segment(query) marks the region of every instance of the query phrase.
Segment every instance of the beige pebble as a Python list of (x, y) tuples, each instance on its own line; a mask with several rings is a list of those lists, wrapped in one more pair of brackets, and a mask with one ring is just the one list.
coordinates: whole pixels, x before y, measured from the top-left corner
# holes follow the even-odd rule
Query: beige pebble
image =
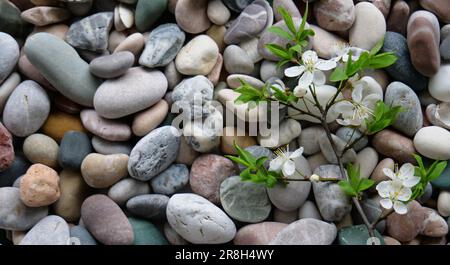
[(163, 122), (169, 110), (169, 104), (164, 100), (162, 100), (147, 110), (139, 113), (135, 116), (133, 121), (132, 128), (133, 133), (137, 136), (144, 136), (150, 132)]

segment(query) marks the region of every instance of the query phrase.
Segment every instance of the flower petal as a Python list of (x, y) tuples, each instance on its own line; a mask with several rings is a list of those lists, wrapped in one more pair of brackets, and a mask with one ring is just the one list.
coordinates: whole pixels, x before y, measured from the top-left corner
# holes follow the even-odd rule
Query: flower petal
[(336, 62), (332, 60), (320, 60), (315, 64), (315, 68), (320, 69), (318, 70), (327, 71), (336, 68), (337, 66)]
[(314, 66), (318, 60), (318, 56), (317, 53), (311, 50), (307, 50), (309, 51), (305, 51), (302, 56), (302, 60), (304, 64), (312, 63)]
[(409, 163), (405, 163), (407, 164), (402, 165), (400, 169), (399, 170), (399, 174), (398, 174), (400, 178), (405, 179), (409, 177), (413, 177), (415, 172), (415, 169), (413, 165)]
[(402, 201), (407, 201), (411, 198), (412, 194), (412, 193), (411, 189), (406, 187), (402, 187), (398, 193), (397, 200)]
[(364, 86), (360, 83), (362, 82), (357, 81), (352, 92), (352, 98), (354, 101), (358, 103), (362, 103), (363, 98), (363, 94)]
[(397, 178), (397, 177), (393, 171), (389, 168), (383, 168), (383, 172), (385, 175), (386, 176), (393, 180)]
[(403, 185), (408, 188), (411, 188), (415, 186), (420, 182), (421, 178), (413, 176), (414, 177), (410, 177), (403, 181)]
[(306, 69), (305, 66), (299, 65), (301, 66), (295, 66), (288, 68), (284, 71), (286, 77), (296, 77), (301, 75), (305, 70)]
[(381, 181), (376, 187), (376, 189), (381, 197), (384, 198), (386, 198), (390, 196), (391, 186), (391, 181)]
[(355, 108), (353, 104), (349, 101), (345, 101), (347, 100), (339, 102), (335, 105), (335, 111), (338, 113), (349, 115), (353, 116), (353, 113)]
[(314, 76), (313, 73), (309, 72), (310, 71), (305, 71), (303, 75), (301, 76), (299, 80), (298, 85), (303, 88), (309, 88), (309, 87), (313, 81)]
[(313, 79), (313, 83), (318, 86), (323, 85), (326, 83), (326, 77), (324, 73), (321, 71), (318, 70), (314, 71)]
[(278, 157), (270, 161), (270, 164), (269, 171), (273, 171), (278, 172), (280, 171), (285, 161), (285, 159), (281, 157)]
[(392, 201), (389, 199), (382, 199), (381, 201), (380, 199), (380, 204), (383, 208), (387, 209), (391, 209), (393, 205)]
[(295, 96), (300, 98), (305, 96), (307, 94), (308, 90), (307, 88), (299, 86), (296, 86), (294, 90), (294, 94)]
[(408, 209), (407, 210), (407, 206), (403, 203), (398, 201), (395, 201), (393, 206), (396, 213), (397, 213), (401, 215), (406, 214)]
[(295, 173), (296, 167), (295, 163), (291, 160), (287, 160), (283, 165), (282, 170), (284, 176), (287, 177), (291, 176)]
[(304, 149), (305, 148), (301, 147), (295, 151), (291, 154), (289, 156), (290, 159), (299, 158), (303, 153)]

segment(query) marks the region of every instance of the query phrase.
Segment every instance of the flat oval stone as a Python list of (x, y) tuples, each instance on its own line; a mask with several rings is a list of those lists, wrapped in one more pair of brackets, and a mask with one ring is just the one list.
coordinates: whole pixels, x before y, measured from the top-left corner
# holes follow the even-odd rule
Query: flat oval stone
[(185, 75), (206, 75), (210, 73), (214, 67), (217, 61), (219, 54), (219, 49), (217, 45), (212, 38), (206, 35), (199, 35), (186, 44), (180, 51), (177, 56), (175, 62), (177, 70), (181, 73)]
[(1, 229), (17, 231), (24, 231), (29, 229), (32, 227), (48, 214), (48, 207), (44, 207), (32, 208), (28, 207), (21, 201), (20, 196), (20, 192), (18, 188), (8, 187), (0, 188), (0, 227)]
[(288, 226), (287, 224), (276, 222), (264, 222), (260, 223), (247, 225), (243, 227), (238, 230), (234, 239), (233, 242), (236, 245), (268, 245), (270, 241), (272, 241), (278, 233)]
[(91, 107), (93, 106), (93, 100), (95, 92), (100, 84), (100, 80), (93, 76), (89, 70), (89, 66), (78, 54), (74, 48), (59, 38), (48, 33), (37, 33), (28, 38), (24, 50), (26, 55), (30, 61), (49, 82), (62, 94), (71, 100), (81, 105)]
[(267, 195), (266, 190), (264, 185), (248, 182), (242, 182), (240, 176), (235, 176), (226, 179), (221, 183), (220, 190), (220, 198), (221, 204), (227, 214), (231, 216), (232, 218), (242, 222), (253, 223), (257, 223), (267, 219), (272, 207)]
[(44, 26), (61, 22), (70, 18), (71, 14), (67, 9), (58, 7), (48, 6), (37, 6), (26, 10), (21, 13), (21, 17), (23, 20), (36, 26)]
[(359, 2), (355, 7), (355, 21), (353, 25), (350, 29), (349, 35), (350, 45), (363, 49), (367, 50), (371, 50), (384, 36), (386, 32), (386, 22), (384, 17), (380, 10), (376, 6), (371, 3), (365, 2)]
[(232, 10), (236, 12), (240, 12), (253, 2), (256, 0), (222, 0), (225, 5)]
[[(367, 228), (365, 225), (355, 225), (357, 226), (352, 226), (343, 228), (339, 230), (338, 235), (338, 241), (340, 245), (366, 245), (368, 244), (369, 236)], [(374, 233), (376, 237), (380, 240), (380, 245), (384, 245), (384, 240), (380, 233), (375, 229)]]
[(165, 77), (163, 73), (157, 70), (147, 70), (141, 67), (133, 67), (126, 74), (116, 79), (106, 81), (100, 86), (95, 94), (94, 101), (95, 109), (100, 116), (110, 119), (117, 119), (143, 110), (152, 106), (162, 99), (166, 92), (168, 87), (167, 79)]
[(227, 178), (236, 174), (237, 172), (235, 166), (232, 161), (221, 156), (212, 154), (206, 154), (208, 155), (203, 155), (197, 158), (192, 165), (190, 175), (190, 186), (193, 191), (194, 192), (206, 198), (216, 204), (220, 202), (219, 192), (221, 183)]
[(29, 231), (27, 233), (23, 239), (21, 240), (20, 245), (68, 245), (70, 234), (69, 226), (65, 220), (58, 216), (54, 215), (51, 215), (46, 217), (40, 221)]
[(317, 54), (321, 58), (327, 59), (331, 59), (335, 57), (340, 52), (340, 47), (345, 47), (347, 44), (346, 40), (338, 36), (315, 25), (310, 24), (310, 28), (316, 32), (314, 36), (309, 39), (312, 44), (312, 48)]
[(91, 141), (93, 147), (96, 152), (104, 155), (117, 154), (124, 154), (129, 155), (131, 152), (132, 148), (131, 144), (130, 144), (126, 142), (112, 142), (96, 136), (94, 136)]
[(404, 84), (400, 82), (393, 82), (387, 87), (385, 95), (385, 104), (389, 106), (400, 106), (405, 110), (399, 114), (396, 119), (393, 127), (408, 136), (414, 136), (418, 130), (423, 127), (423, 117), (422, 108), (419, 99), (417, 95), (411, 88)]
[(78, 222), (80, 218), (81, 214), (81, 206), (86, 197), (87, 197), (91, 191), (89, 187), (85, 182), (78, 170), (70, 170), (64, 169), (59, 173), (60, 179), (59, 185), (61, 193), (60, 197), (57, 202), (53, 206), (54, 213), (63, 218), (68, 222)]
[(114, 53), (113, 54), (99, 57), (91, 61), (89, 67), (91, 73), (99, 77), (107, 79), (114, 78), (118, 77), (126, 73), (127, 70), (133, 66), (135, 60), (134, 56), (131, 52), (125, 51)]
[(155, 0), (151, 1), (143, 0), (138, 0), (137, 3), (135, 15), (135, 21), (136, 27), (140, 32), (144, 32), (149, 30), (151, 26), (155, 23), (167, 8), (167, 0)]
[(6, 103), (3, 113), (3, 122), (6, 128), (15, 136), (24, 137), (28, 136), (39, 130), (46, 120), (50, 111), (50, 101), (48, 96), (44, 89), (37, 83), (30, 80), (28, 80), (21, 83), (13, 92)]
[[(313, 182), (313, 187), (314, 195), (316, 202), (318, 208), (324, 220), (329, 221), (340, 221), (344, 218), (346, 214), (350, 213), (352, 206), (350, 202), (350, 198), (345, 194), (337, 183), (329, 182)], [(321, 177), (326, 178), (330, 178), (343, 179), (338, 166), (334, 165), (323, 165), (315, 169), (314, 173)]]
[(100, 116), (95, 110), (89, 109), (84, 109), (80, 114), (81, 120), (85, 128), (95, 135), (100, 137), (103, 139), (111, 141), (126, 141), (130, 139), (132, 134), (131, 129), (129, 125), (123, 122), (116, 120), (112, 120), (106, 119)]
[(189, 181), (189, 171), (186, 165), (182, 164), (173, 164), (159, 175), (152, 179), (150, 183), (152, 187), (152, 189), (155, 193), (167, 195), (171, 195), (175, 193), (179, 190), (186, 186)]
[(417, 201), (413, 201), (408, 204), (408, 211), (406, 214), (402, 215), (395, 213), (395, 212), (387, 217), (387, 234), (401, 242), (407, 242), (412, 240), (422, 231), (423, 227), (423, 223), (425, 219), (425, 215), (426, 211), (422, 207)]
[(178, 25), (185, 31), (192, 34), (197, 34), (202, 32), (208, 29), (212, 25), (207, 15), (208, 0), (178, 0), (175, 8), (175, 18)]
[(440, 46), (440, 53), (442, 58), (446, 60), (449, 60), (450, 58), (450, 37), (444, 38)]
[(385, 36), (384, 43), (382, 50), (384, 52), (394, 52), (398, 59), (394, 64), (386, 68), (387, 73), (391, 76), (396, 80), (405, 83), (416, 91), (424, 90), (427, 86), (427, 78), (418, 72), (417, 71), (412, 64), (411, 60), (411, 56), (408, 47), (406, 38), (402, 35), (398, 33), (394, 32), (388, 31)]
[(275, 19), (277, 21), (283, 20), (283, 18), (279, 11), (278, 11), (280, 7), (284, 8), (292, 17), (301, 17), (300, 11), (298, 9), (296, 5), (293, 0), (273, 0), (273, 5), (272, 3)]
[(443, 64), (440, 68), (438, 72), (431, 78), (429, 83), (428, 90), (432, 97), (438, 100), (446, 102), (450, 102), (450, 86), (448, 82), (447, 83), (448, 78), (447, 78), (450, 74), (450, 64)]
[(169, 111), (169, 105), (166, 100), (161, 100), (150, 108), (135, 115), (132, 125), (132, 130), (134, 135), (139, 136), (144, 136), (153, 130), (157, 127), (163, 122), (167, 115)]
[(132, 226), (135, 237), (134, 240), (133, 245), (167, 245), (168, 243), (165, 238), (155, 225), (147, 221), (141, 219), (133, 218), (129, 218), (129, 221)]
[(168, 23), (159, 26), (151, 31), (147, 41), (146, 46), (139, 60), (139, 64), (150, 68), (161, 67), (168, 65), (172, 61), (173, 61), (182, 47), (186, 38), (185, 34), (177, 25), (172, 23)]
[(450, 160), (450, 132), (447, 130), (440, 127), (434, 126), (430, 126), (422, 128), (418, 131), (414, 138), (414, 146), (418, 152), (422, 155), (435, 160)]
[(314, 14), (320, 27), (332, 31), (344, 31), (349, 29), (353, 24), (355, 20), (355, 8), (354, 4), (352, 0), (340, 0), (336, 1), (330, 0), (326, 0), (317, 2), (314, 6)]
[(147, 194), (145, 195), (141, 195), (134, 197), (127, 201), (126, 205), (126, 209), (131, 213), (135, 215), (146, 219), (157, 220), (164, 220), (166, 217), (166, 210), (169, 199), (169, 197), (164, 195), (156, 194)]
[(0, 172), (2, 172), (8, 168), (12, 165), (15, 159), (15, 155), (13, 143), (13, 138), (9, 131), (5, 128), (1, 122), (0, 123)]
[(0, 53), (0, 85), (7, 78), (14, 68), (17, 63), (19, 59), (19, 48), (18, 44), (14, 38), (8, 34), (0, 31), (0, 48), (1, 46)]
[(395, 3), (392, 3), (392, 7), (387, 21), (387, 25), (388, 31), (396, 32), (401, 34), (405, 36), (406, 34), (406, 30), (408, 21), (411, 11), (411, 9), (406, 1), (401, 0), (399, 1), (395, 1)]
[(165, 126), (154, 130), (138, 142), (133, 149), (130, 155), (128, 166), (128, 171), (131, 177), (143, 181), (148, 181), (169, 167), (175, 160), (179, 151), (180, 141), (179, 133), (175, 127), (169, 126)]
[[(43, 134), (33, 134), (26, 138), (23, 145), (23, 151), (28, 160), (34, 164), (39, 163), (54, 168), (58, 167), (58, 158), (59, 146), (57, 142), (50, 137)], [(1, 124), (0, 129), (1, 131)]]
[(85, 157), (81, 165), (81, 172), (84, 179), (87, 184), (92, 187), (97, 189), (106, 188), (110, 187), (116, 183), (121, 179), (127, 176), (127, 168), (129, 157), (123, 154), (104, 155), (92, 153)]
[(66, 41), (71, 45), (76, 48), (97, 52), (101, 52), (107, 50), (108, 42), (109, 32), (112, 27), (113, 21), (113, 12), (100, 12), (84, 18), (76, 22), (71, 25), (69, 30), (66, 35)]
[(446, 220), (442, 217), (439, 214), (436, 210), (429, 208), (424, 207), (425, 211), (425, 219), (423, 223), (423, 230), (419, 233), (422, 235), (432, 237), (439, 237), (446, 236), (448, 232), (448, 225)]
[(430, 77), (438, 72), (441, 62), (439, 49), (440, 39), (440, 31), (439, 22), (435, 15), (427, 11), (420, 10), (413, 13), (409, 19), (407, 27), (407, 41), (411, 57), (412, 63), (418, 72), (425, 76)]
[(131, 245), (134, 240), (134, 236), (132, 226), (123, 212), (118, 205), (105, 195), (94, 195), (87, 198), (83, 203), (81, 210), (82, 219), (85, 226), (97, 240), (106, 245)]
[(108, 197), (109, 197), (120, 206), (123, 206), (130, 199), (137, 196), (146, 194), (150, 193), (150, 188), (148, 184), (131, 178), (127, 178), (121, 180), (115, 184), (109, 189), (108, 193)]
[(209, 1), (207, 8), (207, 15), (210, 21), (214, 23), (216, 25), (222, 25), (226, 24), (229, 20), (231, 16), (231, 13), (229, 9), (225, 6), (221, 0), (212, 0), (214, 1)]
[(5, 105), (7, 101), (7, 100), (16, 87), (20, 84), (21, 80), (20, 74), (16, 73), (11, 73), (8, 78), (5, 79), (3, 83), (0, 83), (0, 114), (2, 114)]
[(206, 199), (198, 195), (188, 193), (186, 194), (177, 194), (171, 197), (167, 206), (167, 219), (172, 228), (185, 239), (190, 242), (196, 244), (222, 244), (230, 241), (235, 237), (236, 231), (235, 223), (219, 208)]
[(411, 163), (415, 164), (416, 162), (413, 155), (416, 151), (412, 140), (394, 131), (389, 129), (385, 129), (375, 135), (372, 141), (372, 146), (381, 154), (392, 158), (396, 161), (402, 164), (405, 163)]
[(60, 166), (64, 168), (79, 170), (81, 166), (82, 162), (86, 156), (92, 152), (92, 148), (91, 143), (89, 137), (85, 133), (74, 131), (70, 131), (65, 133), (60, 145), (58, 156), (58, 161)]
[(337, 230), (335, 224), (330, 224), (319, 220), (307, 218), (292, 223), (279, 232), (275, 237), (269, 244), (272, 245), (331, 245), (335, 239), (337, 234)]
[(224, 62), (225, 68), (229, 74), (250, 74), (254, 71), (254, 66), (253, 62), (246, 52), (243, 49), (236, 45), (230, 45), (225, 49), (224, 54)]
[(95, 240), (86, 228), (82, 226), (74, 226), (70, 228), (70, 235), (71, 239), (75, 239), (80, 245), (97, 245), (97, 243)]

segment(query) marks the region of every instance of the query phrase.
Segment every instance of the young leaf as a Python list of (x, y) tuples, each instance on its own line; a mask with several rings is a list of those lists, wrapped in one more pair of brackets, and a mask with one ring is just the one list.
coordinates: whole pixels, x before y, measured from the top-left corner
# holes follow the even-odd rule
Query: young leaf
[(295, 35), (297, 33), (297, 29), (295, 27), (294, 22), (292, 17), (287, 10), (282, 7), (281, 6), (278, 10), (280, 14), (281, 14), (286, 25), (290, 32)]
[(285, 59), (290, 60), (291, 58), (291, 57), (286, 49), (276, 44), (266, 44), (266, 48), (272, 53), (276, 56), (282, 58), (280, 59)]
[(382, 53), (384, 54), (379, 54), (372, 57), (364, 64), (365, 68), (374, 69), (380, 69), (388, 67), (395, 63), (398, 59), (397, 56), (392, 53)]
[(338, 183), (341, 188), (348, 196), (355, 197), (358, 195), (356, 191), (353, 188), (351, 184), (347, 181), (339, 181), (339, 183)]
[(359, 192), (361, 192), (369, 189), (376, 183), (373, 180), (369, 179), (363, 178), (359, 184), (359, 190), (358, 188)]
[(376, 107), (374, 113), (374, 119), (370, 120), (371, 119), (366, 119), (367, 134), (372, 135), (394, 124), (397, 117), (404, 109), (400, 106), (391, 107), (387, 105), (381, 100), (376, 103)]
[(332, 73), (330, 77), (330, 81), (335, 82), (337, 82), (349, 79), (349, 78), (346, 73), (346, 72), (343, 68), (337, 67)]
[(384, 45), (384, 38), (382, 38), (375, 46), (370, 52), (370, 55), (373, 56), (377, 54), (381, 49)]
[(268, 31), (277, 35), (281, 37), (289, 40), (293, 40), (294, 38), (294, 36), (290, 33), (286, 31), (280, 27), (276, 26), (273, 26), (269, 28)]
[(447, 161), (438, 161), (434, 162), (436, 163), (435, 167), (428, 173), (428, 178), (427, 180), (431, 182), (439, 178), (447, 166)]

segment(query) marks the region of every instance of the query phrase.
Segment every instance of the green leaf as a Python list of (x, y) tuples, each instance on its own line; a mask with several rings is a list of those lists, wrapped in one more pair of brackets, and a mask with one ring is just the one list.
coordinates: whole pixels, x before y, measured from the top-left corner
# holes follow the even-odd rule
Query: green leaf
[(272, 86), (271, 85), (271, 89), (275, 92), (274, 93), (275, 98), (284, 103), (287, 103), (289, 98), (286, 94), (284, 90), (279, 89), (278, 87)]
[(225, 155), (225, 157), (229, 159), (238, 164), (240, 164), (247, 167), (251, 165), (246, 161), (245, 160), (238, 157), (233, 156), (229, 155)]
[(348, 195), (352, 197), (358, 196), (358, 194), (353, 188), (351, 184), (347, 181), (341, 180), (343, 181), (339, 181), (339, 183), (338, 183), (342, 190)]
[(263, 167), (265, 162), (268, 160), (268, 157), (264, 156), (259, 158), (256, 160), (256, 166), (259, 167)]
[(384, 45), (384, 38), (382, 38), (375, 46), (370, 52), (370, 55), (373, 56), (377, 54), (381, 49)]
[(306, 4), (305, 13), (303, 14), (302, 21), (300, 27), (299, 32), (303, 32), (305, 29), (306, 24), (308, 16), (309, 5), (307, 1)]
[(393, 106), (395, 107), (387, 106), (381, 99), (376, 103), (376, 107), (374, 113), (374, 118), (371, 120), (366, 118), (367, 133), (370, 135), (374, 134), (394, 124), (400, 112), (404, 111), (401, 106)]
[(360, 180), (359, 187), (358, 192), (360, 192), (370, 189), (375, 183), (374, 181), (369, 179), (364, 178)]
[(286, 50), (286, 49), (276, 44), (266, 44), (266, 48), (272, 53), (276, 56), (282, 59), (286, 59), (290, 60), (291, 58), (291, 57), (287, 51)]
[(380, 69), (388, 67), (395, 63), (398, 59), (397, 56), (392, 53), (384, 53), (372, 57), (368, 60), (364, 66), (366, 67), (364, 68), (375, 69)]
[(428, 181), (430, 182), (435, 180), (440, 177), (442, 173), (445, 169), (447, 166), (447, 161), (435, 161), (436, 164), (433, 170), (430, 171), (432, 172), (429, 172), (427, 180)]
[(330, 77), (330, 81), (335, 82), (337, 82), (349, 79), (349, 78), (346, 73), (346, 72), (343, 68), (339, 67), (337, 68), (335, 68), (335, 69), (332, 73)]
[(277, 35), (281, 37), (289, 40), (293, 40), (294, 38), (294, 36), (290, 33), (286, 31), (280, 27), (276, 26), (273, 26), (269, 28), (268, 31)]
[(295, 27), (294, 22), (292, 17), (287, 10), (282, 7), (281, 6), (278, 10), (280, 14), (281, 14), (286, 25), (289, 30), (292, 34), (296, 35), (297, 31), (297, 30)]

